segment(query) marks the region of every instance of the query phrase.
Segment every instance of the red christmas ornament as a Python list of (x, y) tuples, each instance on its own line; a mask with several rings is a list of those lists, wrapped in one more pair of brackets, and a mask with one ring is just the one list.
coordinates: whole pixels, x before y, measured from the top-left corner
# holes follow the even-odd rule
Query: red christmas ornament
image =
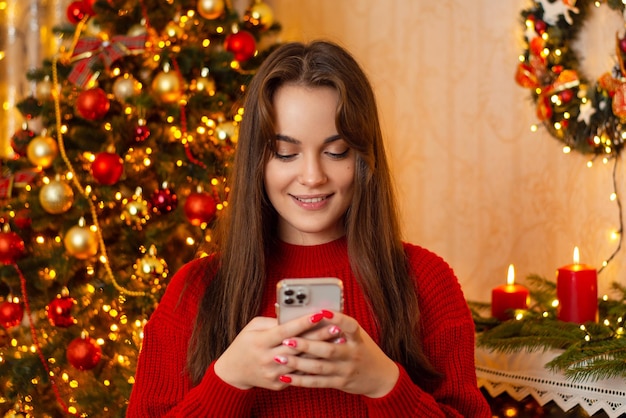
[(91, 16), (95, 16), (96, 15), (95, 11), (93, 7), (96, 2), (96, 0), (83, 0), (82, 2), (84, 11)]
[(150, 132), (149, 128), (145, 125), (138, 125), (134, 130), (134, 138), (136, 142), (142, 142), (146, 140), (150, 135)]
[(69, 363), (74, 367), (82, 371), (93, 369), (99, 362), (102, 356), (102, 350), (94, 339), (89, 337), (79, 337), (71, 341), (67, 349), (66, 356)]
[(535, 20), (534, 24), (536, 32), (541, 35), (542, 34), (546, 31), (547, 27), (547, 23), (544, 21), (540, 19), (536, 20)]
[(11, 146), (14, 152), (20, 156), (26, 156), (28, 145), (32, 139), (36, 136), (34, 131), (26, 128), (25, 129), (21, 129), (15, 132), (11, 138)]
[(104, 90), (97, 88), (91, 88), (80, 93), (76, 101), (76, 109), (83, 118), (90, 120), (97, 120), (102, 118), (108, 111), (110, 107), (110, 103)]
[(18, 259), (25, 255), (25, 245), (23, 240), (17, 233), (10, 231), (2, 231), (0, 234), (0, 263), (5, 264), (12, 264)]
[(123, 161), (120, 156), (115, 153), (107, 152), (103, 152), (98, 154), (97, 154), (91, 165), (91, 171), (92, 175), (97, 182), (103, 185), (112, 185), (118, 182), (123, 173), (124, 169)]
[(82, 1), (74, 1), (69, 4), (66, 10), (66, 15), (69, 21), (73, 24), (77, 24), (88, 14), (87, 5)]
[(24, 315), (24, 311), (23, 306), (19, 303), (14, 302), (10, 301), (5, 301), (0, 304), (0, 325), (5, 328), (8, 329), (17, 325), (21, 323)]
[(238, 32), (229, 34), (225, 40), (225, 49), (234, 54), (235, 60), (243, 62), (253, 57), (256, 51), (256, 41), (253, 35), (249, 31), (241, 30)]
[(174, 210), (177, 206), (178, 200), (177, 195), (165, 186), (164, 187), (155, 191), (152, 195), (149, 202), (151, 211), (155, 213), (165, 214), (170, 212)]
[(15, 225), (19, 228), (21, 229), (25, 229), (30, 227), (32, 223), (31, 215), (30, 213), (30, 209), (24, 208), (17, 211), (15, 216), (13, 220)]
[(197, 226), (202, 224), (211, 222), (215, 217), (217, 209), (217, 205), (215, 200), (209, 193), (203, 192), (191, 192), (187, 198), (184, 205), (184, 212), (191, 224)]
[(561, 100), (563, 103), (567, 103), (571, 101), (572, 100), (574, 96), (574, 92), (570, 89), (566, 89), (568, 90), (564, 90), (558, 94)]
[(55, 299), (46, 307), (46, 311), (50, 324), (54, 326), (66, 328), (76, 323), (75, 318), (71, 315), (71, 310), (75, 303), (74, 299), (68, 296), (62, 296)]

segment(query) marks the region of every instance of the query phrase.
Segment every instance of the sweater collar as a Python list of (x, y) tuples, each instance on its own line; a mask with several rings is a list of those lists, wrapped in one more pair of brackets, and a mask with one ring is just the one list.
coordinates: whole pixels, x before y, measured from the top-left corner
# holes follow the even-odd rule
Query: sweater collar
[(348, 259), (347, 244), (347, 240), (345, 236), (323, 244), (307, 246), (291, 244), (281, 241), (278, 242), (269, 258), (269, 265), (271, 269), (276, 269), (284, 271), (288, 271), (294, 269), (309, 271), (311, 272), (324, 270), (329, 266), (337, 266), (346, 263)]

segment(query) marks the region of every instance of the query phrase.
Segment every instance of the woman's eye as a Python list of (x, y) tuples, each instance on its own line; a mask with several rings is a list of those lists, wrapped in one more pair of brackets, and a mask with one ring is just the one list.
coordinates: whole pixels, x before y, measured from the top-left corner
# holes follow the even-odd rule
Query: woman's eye
[(344, 151), (339, 153), (327, 151), (327, 155), (334, 159), (343, 159), (347, 157), (350, 151), (350, 148), (348, 148)]
[(282, 161), (289, 161), (293, 159), (298, 155), (296, 154), (290, 154), (278, 152), (274, 152), (274, 157)]

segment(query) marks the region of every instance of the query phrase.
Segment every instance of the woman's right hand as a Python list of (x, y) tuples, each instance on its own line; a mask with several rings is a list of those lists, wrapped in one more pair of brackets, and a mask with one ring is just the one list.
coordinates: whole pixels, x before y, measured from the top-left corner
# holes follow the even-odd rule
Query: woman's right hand
[[(231, 344), (217, 360), (214, 367), (217, 376), (230, 385), (245, 390), (254, 387), (260, 387), (277, 390), (285, 386), (277, 379), (282, 373), (278, 370), (274, 357), (280, 355), (279, 349), (282, 339), (276, 335), (277, 319), (268, 317), (255, 317), (244, 327)], [(285, 367), (282, 372), (289, 369)]]
[[(246, 325), (220, 357), (215, 362), (214, 369), (217, 376), (230, 385), (243, 390), (258, 387), (274, 390), (280, 390), (290, 385), (279, 380), (281, 376), (291, 373), (295, 370), (283, 364), (286, 360), (288, 355), (293, 355), (293, 351), (285, 342), (290, 340), (297, 336), (303, 336), (317, 324), (305, 316), (279, 325), (276, 318), (264, 317), (255, 317)], [(330, 333), (327, 337), (318, 337), (313, 339), (324, 338), (334, 338)]]

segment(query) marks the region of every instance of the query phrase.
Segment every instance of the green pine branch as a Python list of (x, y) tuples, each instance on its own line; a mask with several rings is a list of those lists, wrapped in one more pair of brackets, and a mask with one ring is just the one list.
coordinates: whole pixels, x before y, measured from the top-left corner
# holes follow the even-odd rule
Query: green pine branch
[(624, 320), (626, 316), (626, 287), (616, 283), (612, 283), (612, 291), (618, 298), (603, 298), (598, 301), (600, 322), (589, 322), (582, 325), (556, 320), (556, 309), (552, 303), (556, 297), (556, 284), (538, 275), (529, 275), (527, 281), (533, 304), (526, 310), (519, 310), (520, 315), (515, 319), (502, 322), (496, 319), (481, 315), (490, 305), (473, 302), (469, 303), (477, 330), (477, 346), (504, 353), (544, 351), (553, 350), (563, 350), (560, 354), (544, 366), (550, 370), (563, 373), (567, 378), (575, 381), (584, 380), (596, 380), (617, 377), (626, 377), (626, 340), (624, 336)]

